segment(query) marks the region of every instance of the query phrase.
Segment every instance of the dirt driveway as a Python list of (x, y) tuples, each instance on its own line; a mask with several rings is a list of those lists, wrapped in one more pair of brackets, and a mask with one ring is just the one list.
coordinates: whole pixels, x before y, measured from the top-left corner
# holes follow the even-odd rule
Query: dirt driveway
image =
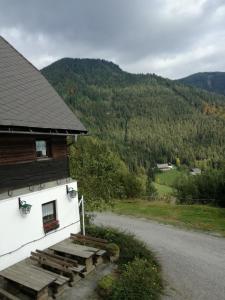
[(167, 283), (166, 294), (162, 299), (185, 300), (225, 300), (225, 239), (207, 234), (180, 229), (169, 225), (165, 225), (143, 219), (133, 218), (135, 217), (120, 216), (109, 213), (102, 213), (96, 215), (95, 223), (107, 225), (132, 232), (138, 237), (146, 242), (155, 252), (161, 263), (163, 271), (163, 276)]

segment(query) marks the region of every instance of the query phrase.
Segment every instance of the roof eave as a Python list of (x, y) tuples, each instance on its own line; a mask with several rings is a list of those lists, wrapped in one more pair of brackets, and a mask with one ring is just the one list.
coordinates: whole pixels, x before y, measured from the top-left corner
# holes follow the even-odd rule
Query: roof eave
[(85, 129), (60, 129), (40, 128), (25, 127), (7, 126), (0, 126), (0, 133), (3, 134), (16, 134), (35, 135), (45, 135), (64, 136), (71, 136), (79, 134), (86, 134), (89, 132)]

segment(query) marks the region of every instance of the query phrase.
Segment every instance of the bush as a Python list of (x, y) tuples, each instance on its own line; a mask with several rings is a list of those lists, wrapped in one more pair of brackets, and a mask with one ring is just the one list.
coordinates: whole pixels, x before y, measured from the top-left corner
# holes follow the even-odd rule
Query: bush
[(120, 250), (118, 245), (114, 243), (109, 243), (111, 244), (108, 244), (106, 249), (107, 249), (108, 254), (111, 256), (119, 256)]
[(100, 296), (104, 299), (108, 299), (112, 292), (113, 286), (115, 280), (115, 276), (109, 274), (100, 279), (99, 283), (98, 281), (97, 291)]
[(99, 282), (97, 290), (102, 298), (106, 300), (144, 300), (159, 299), (162, 288), (162, 283), (160, 274), (160, 268), (152, 252), (146, 247), (144, 243), (136, 239), (133, 235), (125, 233), (115, 229), (93, 226), (89, 226), (87, 229), (88, 234), (101, 238), (107, 239), (109, 241), (118, 245), (120, 249), (120, 257), (118, 262), (119, 266), (117, 276), (115, 274), (104, 277)]
[(152, 181), (148, 179), (147, 181), (146, 188), (146, 196), (152, 199), (157, 197), (158, 196), (158, 192)]
[(146, 300), (153, 300), (159, 299), (161, 290), (161, 282), (160, 282), (157, 268), (153, 266), (150, 262), (145, 259), (135, 258), (134, 260), (126, 265), (124, 270), (121, 274), (118, 280), (113, 282), (111, 288), (111, 293), (108, 294), (108, 299), (115, 300), (139, 300), (137, 299)]
[(134, 198), (140, 196), (141, 196), (144, 194), (144, 190), (143, 185), (141, 179), (136, 176), (136, 175), (132, 173), (129, 173), (127, 174), (121, 178), (123, 182), (123, 184), (125, 191), (126, 198)]
[(225, 172), (222, 170), (208, 170), (201, 175), (193, 176), (187, 176), (183, 177), (177, 182), (176, 187), (177, 193), (177, 197), (181, 203), (189, 203), (187, 204), (199, 203), (217, 205), (225, 208)]
[(88, 234), (92, 236), (107, 239), (110, 243), (114, 243), (119, 246), (120, 251), (120, 255), (118, 263), (121, 267), (129, 262), (134, 260), (136, 258), (146, 259), (148, 261), (157, 268), (159, 269), (159, 266), (153, 254), (146, 246), (143, 242), (135, 238), (132, 234), (119, 231), (119, 230), (107, 227), (100, 227), (91, 225), (86, 228)]

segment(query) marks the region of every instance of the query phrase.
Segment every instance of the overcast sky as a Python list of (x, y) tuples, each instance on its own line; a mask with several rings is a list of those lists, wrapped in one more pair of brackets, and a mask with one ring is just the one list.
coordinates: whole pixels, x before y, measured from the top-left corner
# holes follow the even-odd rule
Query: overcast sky
[(225, 0), (0, 0), (0, 34), (12, 44), (37, 67), (41, 68), (62, 57), (101, 58), (115, 62), (124, 70), (136, 73), (154, 73), (171, 78), (179, 78), (200, 71), (225, 71)]

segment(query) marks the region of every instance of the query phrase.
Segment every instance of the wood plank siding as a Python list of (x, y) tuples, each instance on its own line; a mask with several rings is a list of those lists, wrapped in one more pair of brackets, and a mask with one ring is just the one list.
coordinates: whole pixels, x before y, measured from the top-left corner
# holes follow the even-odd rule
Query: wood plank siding
[(0, 135), (0, 165), (7, 164), (11, 164), (28, 161), (32, 161), (36, 159), (35, 142), (34, 138), (30, 136), (14, 136)]
[(38, 161), (26, 163), (8, 165), (4, 165), (0, 166), (0, 191), (6, 189), (13, 189), (17, 188), (30, 186), (47, 182), (51, 181), (65, 178), (69, 177), (69, 173), (68, 164), (67, 158), (61, 159), (55, 160), (55, 159), (44, 161)]
[(50, 144), (51, 151), (51, 155), (53, 159), (59, 159), (67, 156), (67, 152), (66, 137), (57, 137), (35, 136), (21, 135), (14, 136), (16, 135), (10, 135), (2, 134), (0, 137), (0, 165), (7, 164), (12, 164), (16, 163), (32, 161), (36, 160), (35, 140), (39, 140), (43, 139), (47, 140)]
[[(69, 177), (69, 169), (67, 153), (67, 148), (66, 137), (56, 136), (52, 137), (46, 136), (10, 135), (3, 134), (0, 137), (0, 192), (4, 190), (30, 186), (32, 185), (41, 184), (45, 182), (61, 179)], [(35, 140), (46, 139), (50, 146), (50, 157), (45, 159), (38, 159), (36, 153)]]

